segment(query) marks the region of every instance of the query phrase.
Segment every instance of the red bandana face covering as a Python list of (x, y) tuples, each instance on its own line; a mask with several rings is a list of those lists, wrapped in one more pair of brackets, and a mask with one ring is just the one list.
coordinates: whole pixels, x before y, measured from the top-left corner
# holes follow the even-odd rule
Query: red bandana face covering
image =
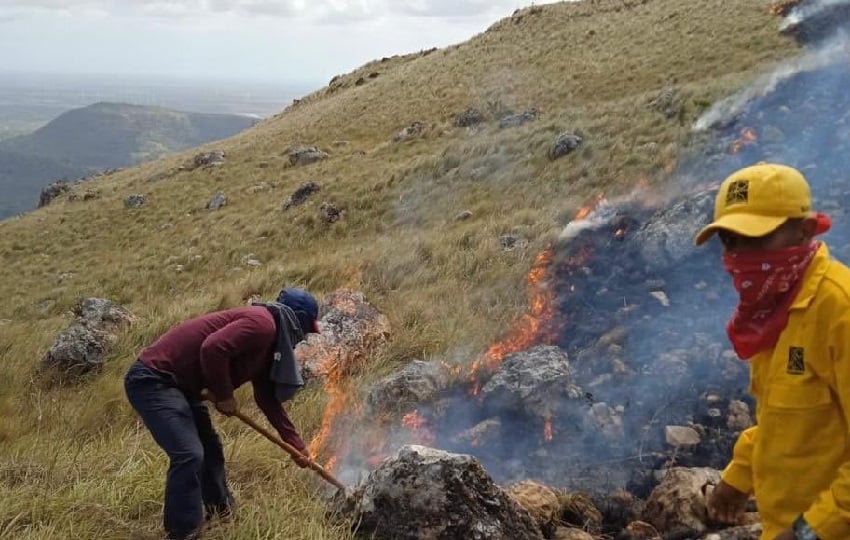
[(774, 347), (778, 339), (788, 322), (790, 306), (802, 286), (802, 276), (819, 248), (819, 241), (810, 244), (779, 249), (724, 254), (723, 259), (724, 266), (733, 278), (733, 284), (740, 297), (739, 305), (727, 325), (727, 333), (738, 356), (747, 360), (760, 351)]

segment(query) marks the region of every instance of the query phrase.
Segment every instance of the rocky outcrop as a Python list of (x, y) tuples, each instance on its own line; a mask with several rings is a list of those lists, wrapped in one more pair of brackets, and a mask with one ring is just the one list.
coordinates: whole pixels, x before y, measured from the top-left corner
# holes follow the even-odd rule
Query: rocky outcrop
[(395, 456), (384, 461), (354, 493), (348, 502), (348, 512), (352, 513), (357, 532), (361, 537), (403, 540), (465, 539), (474, 540), (542, 540), (543, 536), (538, 526), (528, 512), (497, 486), (475, 458), (467, 455), (453, 454), (421, 446), (404, 446)]
[(64, 375), (76, 376), (98, 371), (105, 365), (107, 356), (120, 331), (131, 323), (131, 314), (123, 307), (103, 298), (90, 298), (82, 301), (74, 308), (76, 318), (64, 331), (60, 333), (43, 358), (41, 363), (42, 369), (57, 371)]

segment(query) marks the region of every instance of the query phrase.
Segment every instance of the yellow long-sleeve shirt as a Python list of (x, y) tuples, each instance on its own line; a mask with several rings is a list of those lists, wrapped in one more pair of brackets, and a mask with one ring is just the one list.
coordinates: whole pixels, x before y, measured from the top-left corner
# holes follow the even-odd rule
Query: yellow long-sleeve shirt
[(791, 308), (788, 324), (773, 349), (759, 353), (750, 360), (751, 392), (756, 399), (756, 426), (743, 432), (735, 445), (732, 460), (723, 473), (723, 480), (740, 491), (754, 493), (763, 524), (762, 540), (772, 540), (801, 513), (822, 540), (850, 540), (850, 392), (850, 268), (830, 259), (828, 249), (823, 243), (805, 274), (803, 285)]

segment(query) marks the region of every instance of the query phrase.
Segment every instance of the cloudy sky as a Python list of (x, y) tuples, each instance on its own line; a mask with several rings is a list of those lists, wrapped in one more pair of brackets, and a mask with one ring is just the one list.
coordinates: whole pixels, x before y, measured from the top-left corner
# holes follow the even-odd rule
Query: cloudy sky
[[(223, 76), (259, 80), (317, 83), (376, 58), (454, 44), (466, 40), (519, 7), (530, 5), (532, 0), (0, 0), (0, 72), (23, 72), (176, 75), (217, 78)], [(555, 0), (536, 0), (535, 4), (551, 3)]]

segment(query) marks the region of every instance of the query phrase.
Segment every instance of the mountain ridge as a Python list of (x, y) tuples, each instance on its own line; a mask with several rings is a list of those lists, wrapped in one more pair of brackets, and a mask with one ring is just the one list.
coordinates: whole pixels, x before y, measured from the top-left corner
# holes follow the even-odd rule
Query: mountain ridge
[(161, 107), (112, 102), (98, 102), (88, 106), (67, 111), (33, 133), (0, 141), (0, 151), (4, 158), (0, 163), (0, 189), (4, 202), (0, 209), (0, 218), (33, 208), (43, 187), (54, 181), (79, 179), (101, 171), (134, 165), (215, 140), (226, 138), (255, 124), (257, 120), (247, 116), (186, 112)]

